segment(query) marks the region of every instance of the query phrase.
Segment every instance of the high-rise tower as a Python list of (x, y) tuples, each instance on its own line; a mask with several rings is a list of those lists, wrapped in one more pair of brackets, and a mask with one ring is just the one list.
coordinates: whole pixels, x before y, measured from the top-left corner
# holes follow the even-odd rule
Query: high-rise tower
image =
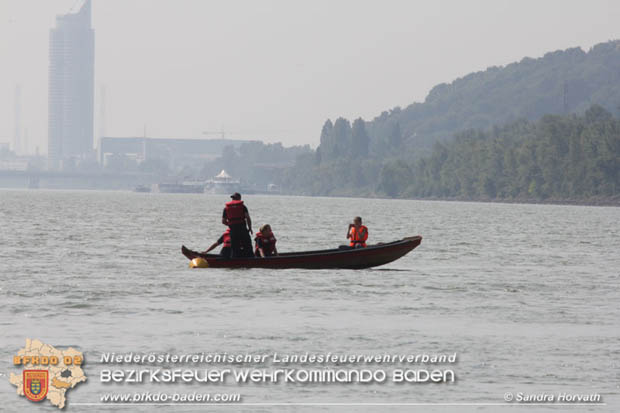
[(62, 165), (62, 161), (71, 158), (83, 159), (93, 152), (94, 69), (94, 31), (91, 26), (91, 0), (85, 0), (81, 8), (75, 13), (57, 16), (56, 27), (50, 30), (49, 49), (48, 131), (48, 156), (51, 168), (57, 168)]

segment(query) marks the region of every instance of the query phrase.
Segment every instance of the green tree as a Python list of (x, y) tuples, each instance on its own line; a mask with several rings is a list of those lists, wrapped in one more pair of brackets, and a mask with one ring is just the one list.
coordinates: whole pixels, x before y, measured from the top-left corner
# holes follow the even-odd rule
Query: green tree
[(352, 136), (351, 126), (348, 120), (344, 118), (340, 117), (335, 122), (332, 131), (332, 137), (334, 145), (333, 159), (344, 157), (351, 158), (351, 134)]
[(353, 158), (367, 158), (368, 156), (369, 144), (370, 140), (367, 132), (365, 127), (365, 123), (360, 117), (354, 121), (352, 128), (352, 152)]
[(324, 160), (329, 160), (334, 158), (335, 150), (335, 143), (333, 139), (333, 124), (329, 118), (324, 124), (321, 131), (320, 140), (320, 144), (317, 150), (318, 155), (317, 159), (319, 164)]
[(402, 134), (399, 122), (394, 122), (389, 125), (388, 132), (386, 139), (387, 144), (389, 148), (388, 152), (397, 153), (400, 149), (402, 145), (403, 141)]

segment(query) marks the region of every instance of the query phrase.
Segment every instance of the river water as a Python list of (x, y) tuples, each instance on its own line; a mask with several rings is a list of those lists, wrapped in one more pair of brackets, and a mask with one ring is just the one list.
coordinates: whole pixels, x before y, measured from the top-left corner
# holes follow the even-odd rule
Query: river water
[[(369, 242), (389, 241), (420, 233), (423, 244), (403, 258), (383, 267), (365, 270), (241, 270), (191, 269), (179, 250), (182, 243), (193, 249), (204, 249), (222, 234), (221, 213), (226, 196), (82, 191), (0, 191), (0, 411), (56, 411), (48, 402), (35, 406), (15, 394), (7, 375), (22, 371), (12, 366), (12, 357), (30, 337), (58, 347), (73, 346), (85, 353), (88, 381), (69, 391), (67, 411), (171, 411), (172, 406), (98, 405), (102, 393), (143, 391), (153, 385), (100, 384), (102, 352), (172, 353), (387, 354), (457, 353), (458, 361), (449, 367), (456, 373), (456, 383), (426, 384), (259, 384), (211, 386), (209, 390), (241, 393), (246, 406), (175, 406), (178, 411), (394, 411), (619, 411), (620, 399), (620, 208), (395, 200), (254, 196), (244, 197), (255, 226), (271, 223), (281, 252), (332, 247), (343, 243), (347, 225), (356, 214), (362, 216), (370, 232)], [(599, 393), (605, 405), (502, 405), (506, 393)], [(205, 391), (200, 385), (169, 386), (159, 384), (154, 391)], [(259, 403), (297, 403), (301, 405), (263, 405)]]

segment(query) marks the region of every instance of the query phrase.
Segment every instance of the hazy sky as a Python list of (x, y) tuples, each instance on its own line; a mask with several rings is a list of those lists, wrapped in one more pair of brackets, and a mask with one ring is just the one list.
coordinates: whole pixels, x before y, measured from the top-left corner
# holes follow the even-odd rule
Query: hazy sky
[[(597, 43), (620, 38), (620, 2), (611, 0), (567, 1), (515, 0), (405, 1), (181, 0), (93, 0), (93, 20), (96, 41), (95, 74), (95, 138), (100, 132), (100, 87), (106, 85), (105, 130), (107, 136), (142, 136), (145, 124), (149, 137), (202, 137), (202, 131), (218, 131), (223, 128), (231, 138), (252, 138), (287, 144), (318, 144), (320, 129), (326, 118), (345, 117), (371, 119), (384, 110), (423, 100), (433, 86), (494, 65), (504, 65), (528, 56), (537, 58), (549, 51), (580, 46), (586, 50)], [(38, 145), (43, 154), (47, 149), (47, 86), (49, 29), (54, 26), (56, 14), (65, 14), (82, 1), (70, 0), (0, 0), (0, 143), (13, 141), (13, 97), (16, 84), (22, 84), (22, 127), (27, 129), (30, 152)]]

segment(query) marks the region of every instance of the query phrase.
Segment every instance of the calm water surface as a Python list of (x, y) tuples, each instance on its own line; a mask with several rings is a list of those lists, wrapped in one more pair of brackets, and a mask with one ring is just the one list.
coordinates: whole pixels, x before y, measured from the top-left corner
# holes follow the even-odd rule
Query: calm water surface
[[(38, 338), (54, 346), (76, 346), (86, 353), (88, 382), (68, 392), (68, 411), (169, 411), (171, 407), (70, 406), (74, 403), (98, 402), (101, 393), (128, 391), (128, 386), (98, 384), (101, 352), (358, 353), (402, 354), (457, 352), (457, 383), (424, 385), (251, 385), (227, 387), (242, 394), (245, 402), (502, 403), (504, 392), (600, 393), (608, 406), (574, 406), (472, 407), (471, 411), (618, 411), (620, 403), (620, 208), (261, 196), (245, 196), (255, 227), (269, 222), (278, 238), (278, 250), (285, 251), (333, 247), (345, 242), (346, 226), (353, 216), (362, 215), (373, 242), (389, 241), (420, 233), (424, 238), (421, 246), (402, 259), (383, 267), (365, 270), (190, 270), (179, 249), (182, 243), (193, 249), (205, 249), (226, 229), (219, 223), (226, 196), (79, 191), (0, 191), (0, 411), (57, 411), (47, 402), (34, 406), (16, 396), (7, 376), (12, 371), (11, 356), (24, 345), (25, 338)], [(182, 411), (266, 411), (268, 407), (201, 407), (188, 405), (176, 408)], [(361, 411), (386, 411), (388, 407), (315, 407), (306, 410)], [(399, 411), (464, 411), (464, 407), (400, 407)], [(276, 407), (275, 411), (297, 411), (299, 407)], [(148, 389), (135, 384), (129, 391)], [(161, 386), (155, 390), (168, 391), (171, 387)]]

